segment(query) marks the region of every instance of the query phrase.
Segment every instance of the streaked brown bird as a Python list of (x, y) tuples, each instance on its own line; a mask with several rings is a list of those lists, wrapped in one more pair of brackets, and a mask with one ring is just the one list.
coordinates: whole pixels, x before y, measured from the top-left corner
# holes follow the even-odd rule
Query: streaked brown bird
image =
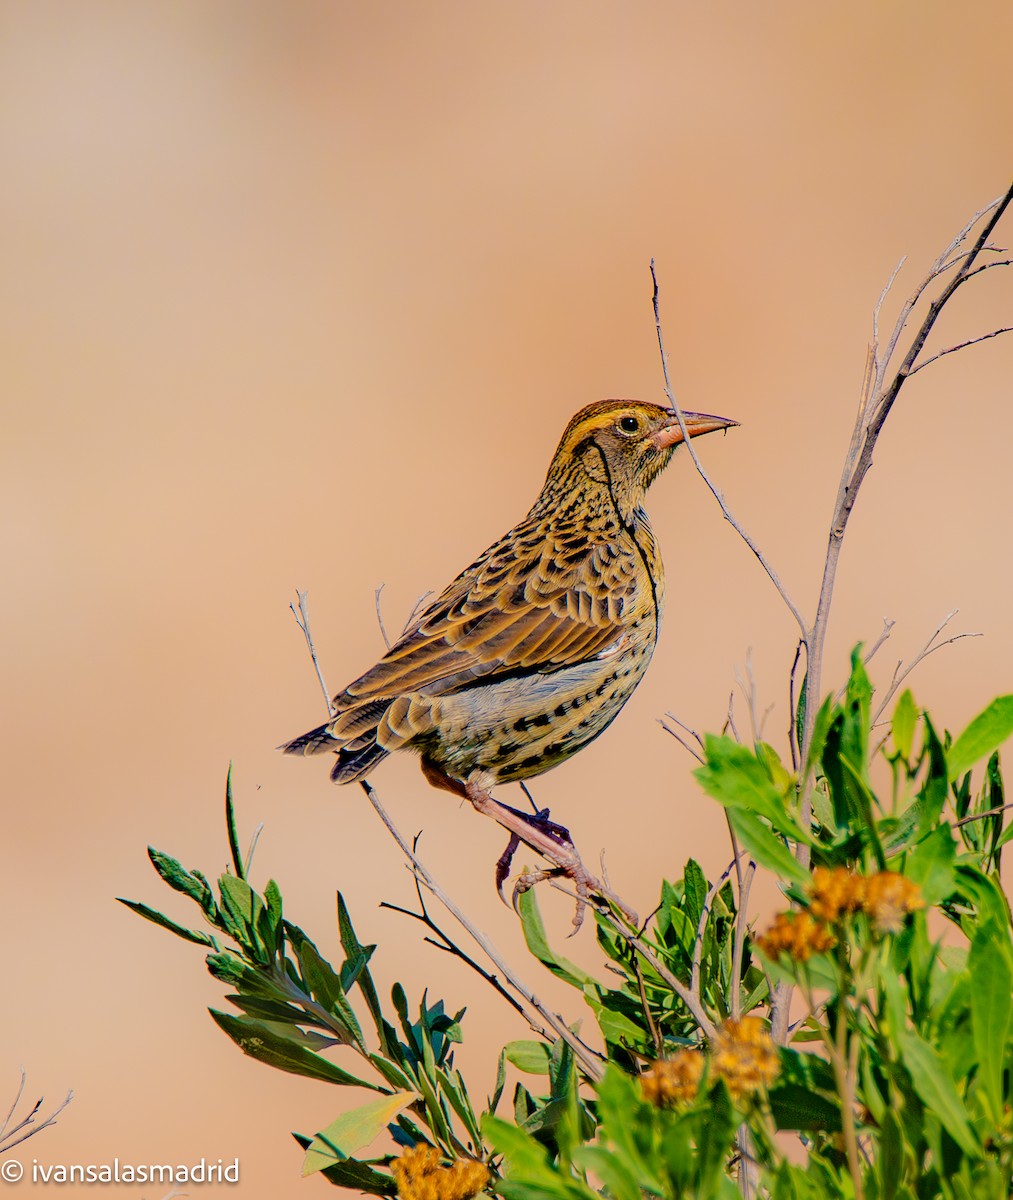
[[(519, 839), (546, 857), (553, 867), (537, 875), (564, 874), (572, 878), (580, 895), (606, 890), (584, 867), (566, 829), (549, 821), (545, 812), (533, 817), (493, 800), (489, 790), (497, 784), (531, 779), (564, 761), (606, 730), (642, 678), (656, 646), (663, 604), (664, 569), (642, 501), (647, 490), (684, 439), (674, 411), (636, 400), (610, 400), (585, 407), (569, 422), (550, 465), (544, 485), (528, 515), (488, 549), (415, 617), (381, 660), (334, 697), (335, 716), (281, 748), (292, 754), (336, 753), (331, 779), (342, 784), (364, 779), (391, 751), (406, 749), (420, 753), (423, 773), (432, 785), (460, 794), (511, 832), (511, 845), (498, 865), (497, 882), (501, 884)], [(684, 413), (689, 438), (737, 425), (736, 421), (706, 414)]]

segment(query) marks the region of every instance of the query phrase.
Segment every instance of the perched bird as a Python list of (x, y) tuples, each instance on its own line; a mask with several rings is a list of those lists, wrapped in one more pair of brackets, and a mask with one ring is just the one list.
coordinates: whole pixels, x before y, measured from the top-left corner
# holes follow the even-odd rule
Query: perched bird
[[(291, 754), (336, 753), (331, 779), (342, 784), (363, 779), (393, 750), (417, 751), (428, 782), (460, 795), (511, 831), (511, 852), (521, 840), (552, 862), (551, 874), (568, 874), (581, 896), (603, 888), (584, 867), (566, 829), (547, 820), (547, 812), (532, 817), (494, 800), (489, 793), (496, 784), (529, 779), (563, 762), (605, 730), (639, 684), (654, 652), (662, 616), (664, 569), (642, 501), (649, 486), (668, 463), (683, 436), (674, 411), (636, 400), (609, 400), (587, 406), (569, 422), (550, 465), (544, 485), (530, 512), (419, 612), (381, 660), (334, 697), (335, 716), (280, 748)], [(737, 425), (736, 421), (707, 414), (684, 413), (689, 438)], [(510, 859), (503, 857), (496, 880), (501, 883)]]

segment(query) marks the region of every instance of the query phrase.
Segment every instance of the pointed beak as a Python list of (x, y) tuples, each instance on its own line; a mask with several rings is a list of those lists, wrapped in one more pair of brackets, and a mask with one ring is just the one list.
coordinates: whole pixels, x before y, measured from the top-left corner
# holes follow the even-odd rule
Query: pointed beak
[[(683, 416), (688, 437), (692, 438), (708, 433), (727, 429), (738, 425), (738, 421), (718, 416), (692, 412), (684, 412)], [(673, 409), (669, 410), (670, 416), (669, 420), (653, 437), (654, 446), (659, 450), (674, 446), (684, 441), (683, 435)]]

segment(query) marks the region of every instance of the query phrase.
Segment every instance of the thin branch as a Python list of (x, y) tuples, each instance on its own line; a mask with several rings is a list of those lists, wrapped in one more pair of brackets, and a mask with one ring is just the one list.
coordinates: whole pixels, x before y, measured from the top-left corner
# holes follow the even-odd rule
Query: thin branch
[(35, 1118), (43, 1103), (43, 1097), (38, 1100), (25, 1118), (11, 1128), (7, 1128), (23, 1093), (25, 1081), (25, 1071), (21, 1067), (21, 1078), (15, 1101), (0, 1131), (0, 1155), (7, 1153), (15, 1147), (47, 1128), (56, 1123), (58, 1117), (73, 1099), (74, 1092), (70, 1089), (63, 1101), (46, 1117), (39, 1123), (35, 1124)]
[(742, 740), (735, 724), (734, 713), (734, 692), (730, 692), (727, 710), (726, 721), (727, 727), (731, 729), (734, 740), (741, 745)]
[(374, 788), (365, 780), (359, 780), (360, 784), (380, 818), (408, 861), (414, 875), (443, 905), (481, 948), (503, 977), (521, 998), (535, 1010), (557, 1035), (567, 1043), (591, 1080), (597, 1082), (602, 1078), (601, 1057), (590, 1051), (556, 1014), (552, 1013), (533, 991), (522, 982), (487, 936), (472, 922), (433, 878), (409, 845), (382, 805)]
[[(705, 760), (702, 754), (695, 749), (678, 731), (667, 724), (664, 719), (659, 718), (657, 723), (668, 733), (698, 762), (703, 764)], [(667, 716), (684, 728), (685, 726), (669, 713)]]
[[(908, 374), (911, 376), (945, 356), (965, 348), (1008, 332), (1013, 332), (1013, 327), (1002, 327), (988, 333), (966, 340), (939, 351), (913, 368)], [(999, 265), (994, 263), (989, 265)]]
[(803, 647), (803, 643), (801, 639), (796, 643), (796, 649), (789, 677), (789, 723), (788, 736), (793, 768), (796, 773), (799, 769), (797, 715), (797, 708), (795, 688), (796, 674)]
[(890, 684), (880, 703), (872, 715), (872, 725), (877, 722), (903, 682), (920, 663), (934, 652), (963, 638), (984, 636), (979, 632), (963, 632), (937, 643), (936, 640), (959, 610), (954, 609), (946, 615), (936, 628), (920, 651), (905, 665), (902, 661), (898, 661)]
[[(820, 697), (822, 664), (830, 608), (843, 537), (861, 485), (871, 465), (877, 439), (903, 385), (910, 374), (941, 311), (956, 290), (972, 271), (995, 226), (1013, 199), (1012, 185), (1006, 193), (971, 219), (935, 261), (929, 274), (902, 307), (884, 355), (880, 358), (875, 347), (874, 392), (868, 404), (864, 396), (857, 416), (851, 444), (843, 466), (831, 523), (826, 557), (815, 619), (806, 637), (808, 658), (806, 687), (808, 696), (803, 733), (800, 746), (800, 761), (806, 760)], [(925, 290), (957, 248), (963, 245), (974, 225), (991, 213), (970, 250), (963, 254), (959, 268), (930, 306), (890, 383), (886, 385), (885, 378), (910, 314)], [(801, 797), (800, 815), (804, 826), (808, 818), (808, 792)], [(809, 850), (803, 844), (798, 851), (799, 861), (808, 866)]]
[(23, 1095), (27, 1076), (23, 1065), (19, 1068), (20, 1072), (20, 1079), (18, 1088), (13, 1102), (9, 1111), (0, 1128), (0, 1142), (6, 1134), (8, 1126)]
[(756, 870), (756, 863), (751, 858), (744, 870), (742, 864), (743, 851), (740, 847), (727, 808), (725, 816), (734, 857), (733, 861), (736, 873), (737, 893), (737, 904), (733, 943), (732, 972), (732, 1017), (738, 1019), (741, 1014), (741, 977), (745, 938), (748, 922), (748, 903), (751, 886)]
[(634, 954), (633, 959), (633, 968), (636, 976), (642, 1009), (650, 1031), (657, 1058), (661, 1058), (664, 1052), (664, 1043), (653, 1017), (647, 995), (641, 967), (638, 958)]
[(325, 701), (329, 716), (333, 717), (337, 711), (332, 702), (330, 693), (326, 685), (312, 637), (306, 601), (307, 593), (297, 589), (296, 593), (298, 604), (298, 612), (294, 603), (289, 605), (297, 624), (303, 633)]
[[(890, 636), (897, 621), (884, 617), (882, 630), (869, 650), (864, 654), (862, 659), (863, 665), (867, 666), (878, 651)], [(835, 702), (839, 702), (847, 690), (847, 684), (840, 687), (835, 694)]]
[(591, 902), (599, 914), (632, 948), (636, 950), (683, 1002), (703, 1032), (709, 1038), (713, 1036), (717, 1029), (706, 1013), (700, 997), (680, 981), (676, 975), (661, 961), (649, 945), (639, 935), (634, 933), (618, 919), (612, 909), (602, 902), (592, 897)]
[(702, 465), (687, 431), (683, 413), (675, 397), (670, 380), (667, 352), (665, 348), (660, 318), (659, 287), (653, 257), (650, 264), (653, 287), (653, 303), (656, 331), (663, 371), (665, 393), (676, 416), (689, 455), (700, 477), (716, 499), (726, 520), (730, 523), (758, 560), (798, 624), (803, 637), (807, 636), (807, 627), (804, 618), (774, 569), (756, 543), (731, 512), (722, 494), (713, 483)]
[(958, 820), (953, 823), (954, 828), (958, 828), (967, 824), (1003, 813), (1013, 807), (1013, 802), (979, 813), (967, 816)]
[(391, 647), (391, 642), (386, 630), (382, 615), (381, 600), (381, 595), (386, 583), (382, 583), (376, 587), (374, 594), (375, 610), (377, 622), (380, 630), (381, 635), (387, 650), (389, 651)]

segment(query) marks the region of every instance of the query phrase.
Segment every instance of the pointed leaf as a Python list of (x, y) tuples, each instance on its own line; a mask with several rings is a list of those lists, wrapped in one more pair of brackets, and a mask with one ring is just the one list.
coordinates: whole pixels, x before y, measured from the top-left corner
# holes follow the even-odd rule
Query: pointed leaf
[(1004, 695), (993, 700), (989, 706), (973, 719), (964, 731), (954, 740), (947, 753), (950, 780), (955, 780), (977, 762), (986, 757), (1001, 746), (1013, 732), (1013, 695)]
[(573, 986), (582, 989), (587, 984), (596, 984), (595, 978), (575, 964), (557, 954), (551, 949), (533, 888), (519, 894), (516, 907), (521, 919), (524, 938), (531, 953), (556, 976)]
[(902, 1060), (910, 1075), (915, 1092), (928, 1109), (938, 1118), (954, 1141), (971, 1157), (980, 1157), (981, 1150), (969, 1121), (967, 1112), (941, 1057), (935, 1049), (913, 1031), (900, 1027), (896, 1034), (902, 1054)]
[(909, 760), (912, 754), (914, 735), (919, 713), (910, 689), (905, 689), (897, 701), (891, 720), (891, 728), (894, 745), (905, 760)]
[(316, 1135), (308, 1147), (302, 1168), (302, 1176), (307, 1176), (347, 1159), (357, 1151), (369, 1145), (398, 1113), (416, 1098), (413, 1092), (399, 1092), (389, 1096), (384, 1096), (345, 1113)]
[(204, 931), (189, 929), (173, 921), (163, 914), (141, 903), (117, 897), (119, 902), (137, 914), (186, 940), (199, 944), (211, 947), (216, 945), (214, 938)]
[(377, 1085), (360, 1079), (341, 1069), (331, 1062), (287, 1037), (280, 1035), (277, 1030), (266, 1023), (249, 1017), (232, 1015), (214, 1010), (209, 1010), (216, 1023), (247, 1055), (283, 1071), (340, 1085), (364, 1087), (376, 1091), (383, 1090)]
[(995, 921), (989, 920), (980, 924), (971, 947), (968, 964), (973, 984), (970, 995), (973, 1037), (979, 1065), (994, 1120), (1000, 1123), (1003, 1113), (1003, 1076), (1006, 1044), (1013, 1010), (1013, 966), (1010, 961), (1008, 937)]
[(229, 845), (235, 873), (241, 879), (246, 879), (246, 874), (239, 845), (232, 789), (232, 772), (233, 766), (230, 762), (227, 774), (225, 803), (226, 811), (226, 820)]

